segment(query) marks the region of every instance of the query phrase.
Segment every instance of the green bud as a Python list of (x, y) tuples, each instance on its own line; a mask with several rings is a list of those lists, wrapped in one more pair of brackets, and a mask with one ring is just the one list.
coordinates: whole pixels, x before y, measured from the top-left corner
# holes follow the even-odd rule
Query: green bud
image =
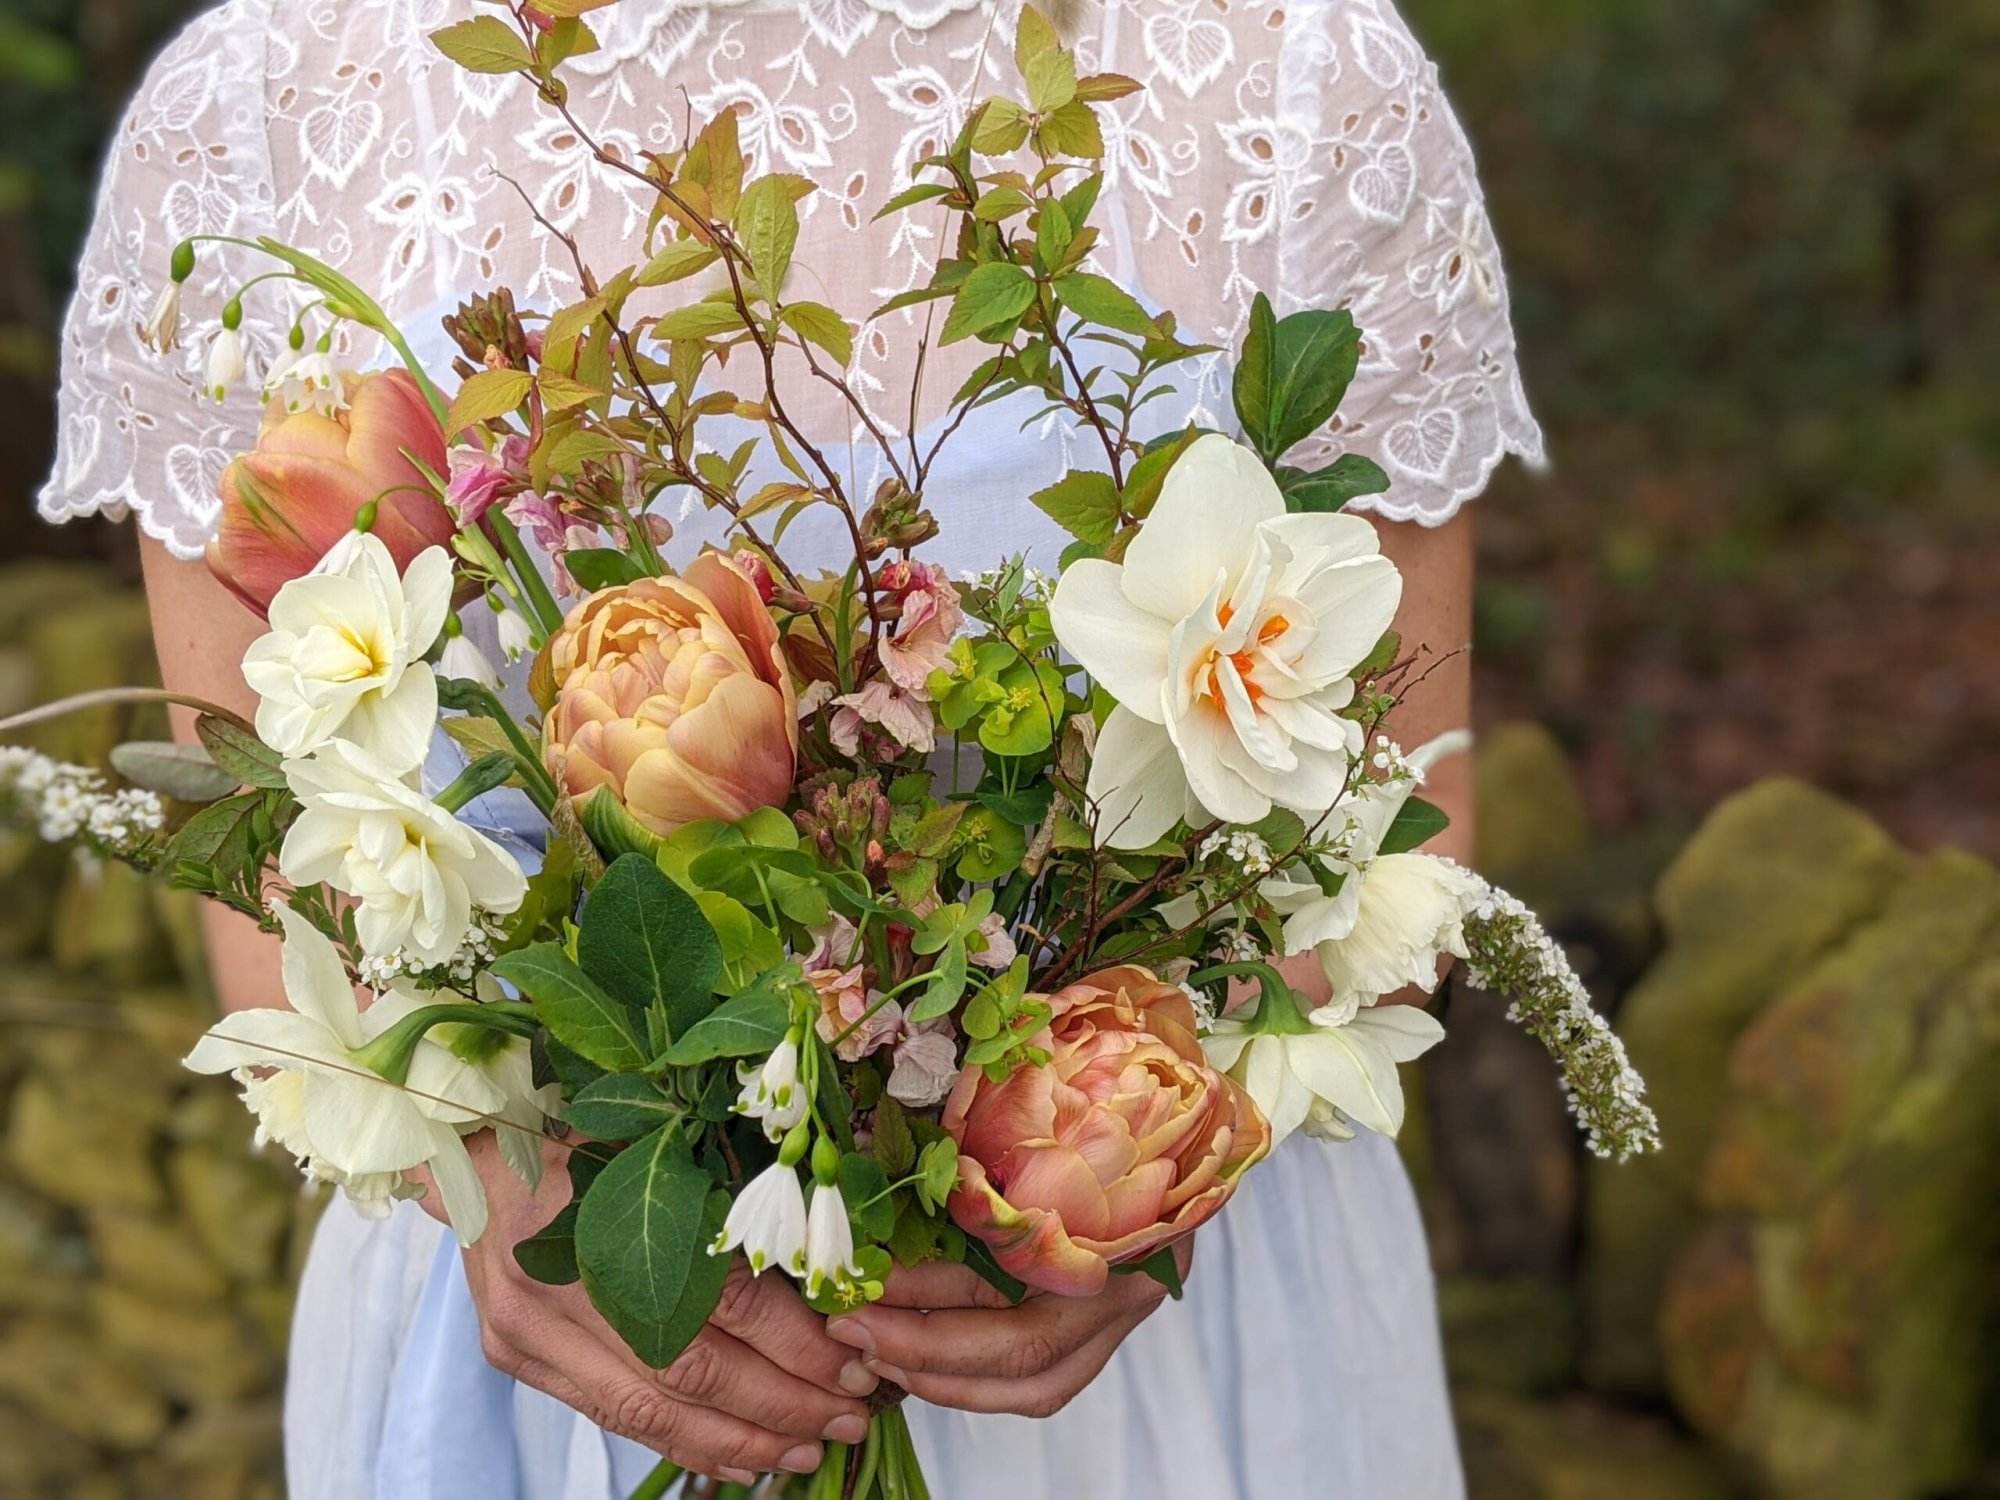
[(302, 322), (295, 323), (290, 331), (288, 341), (290, 349), (295, 353), (303, 350), (306, 340), (306, 331)]
[(242, 302), (240, 296), (227, 302), (222, 310), (221, 319), (224, 328), (231, 331), (240, 330), (244, 314)]
[(372, 500), (358, 509), (354, 518), (353, 529), (358, 532), (365, 533), (372, 532), (377, 522), (379, 511), (379, 503)]
[(788, 1132), (780, 1148), (778, 1159), (781, 1164), (794, 1168), (806, 1156), (811, 1139), (811, 1128), (809, 1119), (802, 1119)]
[(196, 250), (193, 241), (183, 241), (176, 246), (172, 254), (171, 267), (171, 276), (174, 283), (183, 285), (192, 277), (196, 264)]
[(812, 1168), (815, 1181), (824, 1186), (833, 1186), (837, 1179), (840, 1154), (838, 1147), (829, 1137), (822, 1135), (815, 1141), (812, 1152)]
[(448, 640), (459, 638), (463, 633), (463, 625), (458, 615), (454, 612), (447, 613), (442, 630), (443, 639)]

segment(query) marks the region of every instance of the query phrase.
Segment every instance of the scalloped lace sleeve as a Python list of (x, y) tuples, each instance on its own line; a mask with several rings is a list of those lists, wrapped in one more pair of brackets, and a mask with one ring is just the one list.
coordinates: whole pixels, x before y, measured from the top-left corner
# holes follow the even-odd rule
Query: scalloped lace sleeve
[[(135, 516), (145, 531), (185, 560), (199, 556), (216, 522), (218, 475), (230, 456), (254, 443), (259, 413), (254, 391), (240, 389), (222, 406), (199, 395), (214, 310), (240, 278), (242, 261), (207, 248), (187, 292), (191, 306), (210, 315), (188, 320), (183, 347), (164, 357), (145, 348), (137, 333), (166, 277), (173, 246), (192, 233), (265, 233), (271, 194), (264, 131), (266, 5), (238, 0), (199, 18), (154, 62), (109, 149), (94, 223), (82, 256), (62, 338), (56, 464), (38, 500), (41, 516), (56, 523), (90, 515)], [(269, 326), (245, 324), (252, 350), (273, 348)]]

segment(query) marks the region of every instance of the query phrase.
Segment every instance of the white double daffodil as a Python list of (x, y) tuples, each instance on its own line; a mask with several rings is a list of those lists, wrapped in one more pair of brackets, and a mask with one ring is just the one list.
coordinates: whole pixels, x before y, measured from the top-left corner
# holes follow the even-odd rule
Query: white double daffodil
[(400, 577), (388, 547), (372, 534), (350, 533), (327, 553), (313, 572), (286, 584), (274, 597), (269, 610), (270, 632), (253, 643), (243, 661), (244, 678), (260, 697), (255, 723), (260, 739), (282, 755), (303, 757), (338, 739), (353, 742), (399, 777), (419, 766), (428, 750), (438, 717), (437, 681), (425, 658), (443, 630), (453, 591), (452, 564), (444, 548), (427, 548)]
[(1374, 526), (1356, 515), (1288, 514), (1278, 486), (1257, 456), (1223, 435), (1200, 437), (1176, 462), (1121, 564), (1091, 559), (1075, 561), (1063, 574), (1052, 602), (1052, 621), (1061, 644), (1119, 704), (1099, 735), (1088, 784), (1101, 845), (1145, 848), (1182, 820), (1253, 824), (1277, 805), (1316, 815), (1341, 797), (1351, 757), (1360, 750), (1360, 727), (1342, 713), (1354, 699), (1353, 673), (1387, 632), (1401, 599), (1401, 575), (1381, 552)]

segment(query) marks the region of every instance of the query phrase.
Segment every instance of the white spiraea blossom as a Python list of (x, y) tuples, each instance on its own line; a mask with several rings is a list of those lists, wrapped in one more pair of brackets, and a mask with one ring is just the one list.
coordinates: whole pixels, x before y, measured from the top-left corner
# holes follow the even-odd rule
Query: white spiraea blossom
[(1360, 727), (1343, 713), (1356, 692), (1352, 675), (1389, 629), (1400, 600), (1401, 579), (1369, 522), (1351, 515), (1289, 514), (1275, 481), (1254, 454), (1222, 435), (1198, 438), (1171, 468), (1156, 504), (1119, 564), (1086, 558), (1063, 573), (1052, 602), (1052, 622), (1062, 644), (1119, 703), (1098, 739), (1087, 790), (1097, 810), (1099, 842), (1120, 848), (1144, 848), (1179, 820), (1255, 823), (1278, 805), (1317, 815), (1341, 797)]
[(290, 1008), (246, 1010), (226, 1016), (197, 1043), (184, 1065), (201, 1074), (235, 1073), (246, 1079), (246, 1101), (257, 1113), (261, 1132), (306, 1163), (309, 1174), (343, 1184), (365, 1201), (381, 1199), (393, 1178), (419, 1167), (429, 1167), (458, 1238), (469, 1245), (484, 1229), (487, 1212), (484, 1192), (460, 1133), (509, 1112), (515, 1103), (486, 1069), (468, 1065), (429, 1035), (417, 1045), (405, 1086), (393, 1085), (354, 1059), (357, 1053), (431, 998), (409, 994), (384, 996), (364, 1012), (333, 944), (294, 910), (278, 909), (284, 930), (283, 981)]
[(711, 1255), (725, 1254), (741, 1248), (754, 1276), (775, 1265), (795, 1278), (806, 1275), (807, 1207), (796, 1167), (781, 1162), (773, 1164), (743, 1188), (731, 1205), (721, 1233), (710, 1249)]
[(334, 740), (312, 757), (285, 761), (283, 770), (302, 807), (280, 850), (280, 871), (296, 885), (326, 884), (357, 901), (356, 929), (364, 950), (371, 955), (403, 954), (416, 967), (448, 963), (474, 926), (476, 912), (504, 914), (517, 910), (528, 889), (519, 863), (498, 844), (403, 784), (387, 766), (346, 740)]
[(1333, 1004), (1313, 1011), (1299, 1031), (1257, 1031), (1257, 1022), (1223, 1018), (1202, 1044), (1212, 1064), (1235, 1078), (1250, 1093), (1272, 1125), (1274, 1145), (1310, 1122), (1316, 1134), (1337, 1134), (1340, 1117), (1391, 1138), (1401, 1130), (1405, 1102), (1396, 1065), (1414, 1060), (1443, 1038), (1443, 1027), (1427, 1012), (1415, 1006), (1360, 1006)]
[(255, 722), (260, 739), (285, 756), (305, 756), (338, 739), (357, 744), (399, 777), (420, 765), (429, 747), (438, 716), (437, 682), (425, 657), (444, 627), (453, 589), (452, 562), (443, 547), (420, 553), (401, 577), (386, 545), (373, 535), (352, 532), (327, 553), (312, 573), (283, 585), (269, 607), (270, 632), (252, 644), (243, 661), (244, 678), (261, 699)]

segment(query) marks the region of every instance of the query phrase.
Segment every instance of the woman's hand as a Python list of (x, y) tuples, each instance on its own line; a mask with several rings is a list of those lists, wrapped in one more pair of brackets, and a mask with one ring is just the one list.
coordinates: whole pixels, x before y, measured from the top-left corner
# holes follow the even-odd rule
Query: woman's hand
[[(1090, 1299), (1036, 1295), (1015, 1306), (971, 1269), (942, 1261), (894, 1271), (881, 1302), (831, 1320), (827, 1332), (861, 1354), (849, 1375), (872, 1373), (931, 1403), (972, 1412), (1053, 1416), (1096, 1378), (1117, 1348), (1159, 1306), (1167, 1291), (1148, 1274), (1114, 1275), (1105, 1291)], [(1192, 1252), (1190, 1240), (1175, 1249), (1184, 1275)]]
[[(489, 1196), (491, 1222), (478, 1243), (464, 1251), (465, 1269), (480, 1319), (483, 1353), (497, 1369), (560, 1400), (600, 1427), (634, 1440), (688, 1470), (742, 1484), (773, 1470), (808, 1474), (820, 1464), (823, 1440), (860, 1441), (869, 1417), (861, 1400), (878, 1384), (875, 1376), (851, 1364), (851, 1351), (828, 1338), (822, 1321), (779, 1274), (753, 1278), (740, 1264), (733, 1269), (711, 1322), (672, 1366), (659, 1372), (639, 1361), (597, 1313), (581, 1286), (551, 1287), (529, 1278), (515, 1262), (514, 1245), (542, 1229), (571, 1196), (562, 1146), (551, 1142), (542, 1187), (534, 1193), (502, 1162), (490, 1131), (467, 1140)], [(436, 1192), (423, 1200), (436, 1216)]]

